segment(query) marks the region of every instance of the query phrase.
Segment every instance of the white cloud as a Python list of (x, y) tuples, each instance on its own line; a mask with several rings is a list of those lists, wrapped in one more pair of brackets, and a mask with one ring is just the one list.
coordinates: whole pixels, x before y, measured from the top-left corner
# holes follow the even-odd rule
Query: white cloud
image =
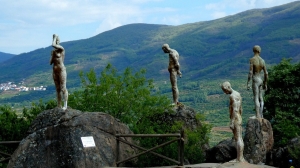
[(211, 13), (212, 20), (213, 19), (214, 19), (222, 17), (229, 15), (235, 14), (243, 11), (255, 8), (262, 8), (271, 7), (275, 6), (280, 5), (294, 1), (295, 0), (220, 0), (217, 2), (213, 3), (209, 3), (205, 5), (205, 9), (209, 12)]
[(275, 0), (263, 0), (263, 2), (267, 4), (271, 4), (275, 2)]
[[(20, 53), (15, 50), (13, 51), (8, 48), (13, 48), (12, 43), (16, 46), (27, 46), (32, 45), (31, 50), (39, 47), (48, 46), (48, 36), (54, 32), (67, 34), (75, 30), (66, 30), (86, 24), (88, 30), (88, 24), (94, 25), (94, 30), (85, 33), (85, 37), (78, 37), (78, 33), (72, 35), (66, 38), (62, 38), (62, 41), (69, 40), (74, 40), (82, 38), (87, 38), (102, 32), (125, 24), (141, 22), (147, 22), (149, 15), (172, 12), (176, 10), (169, 7), (151, 7), (143, 6), (143, 4), (156, 2), (160, 2), (162, 0), (132, 0), (128, 1), (96, 0), (87, 0), (83, 1), (79, 0), (38, 0), (16, 1), (8, 1), (0, 0), (1, 5), (0, 8), (0, 30), (2, 31), (0, 35), (0, 51), (4, 51), (12, 53)], [(19, 43), (15, 43), (15, 39), (19, 39)], [(44, 38), (42, 39), (31, 38), (34, 37)], [(171, 25), (174, 22), (170, 22)]]
[(154, 2), (160, 2), (164, 0), (131, 0), (132, 3), (141, 3)]
[(214, 19), (216, 19), (221, 18), (227, 16), (227, 13), (225, 12), (216, 12), (212, 13), (213, 20)]
[(216, 3), (210, 3), (205, 5), (205, 9), (210, 10), (217, 10), (224, 9), (225, 8), (224, 4)]
[(99, 18), (99, 22), (100, 24), (95, 33), (96, 34), (98, 34), (104, 31), (108, 30), (121, 26), (125, 24), (132, 23), (139, 21), (141, 21), (144, 14), (138, 6), (123, 4), (119, 3), (115, 3), (107, 6), (106, 7), (101, 13), (102, 13), (104, 17)]
[[(149, 23), (175, 25), (218, 18), (234, 14), (252, 8), (261, 8), (284, 4), (293, 0), (216, 0), (215, 3), (205, 3), (205, 1), (200, 1), (196, 0), (187, 2), (167, 0), (81, 0), (34, 0), (18, 1), (0, 0), (0, 51), (4, 52), (15, 53), (24, 52), (24, 48), (28, 51), (42, 47), (49, 46), (51, 42), (51, 38), (53, 33), (59, 34), (62, 41), (76, 40), (90, 37), (97, 34), (117, 27), (123, 25), (133, 23)], [(196, 9), (197, 6), (201, 8)]]

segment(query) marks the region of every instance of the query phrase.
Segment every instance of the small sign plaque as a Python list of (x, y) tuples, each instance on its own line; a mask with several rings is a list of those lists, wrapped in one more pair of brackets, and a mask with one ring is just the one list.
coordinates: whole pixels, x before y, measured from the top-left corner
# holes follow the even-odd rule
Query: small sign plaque
[(94, 141), (93, 136), (89, 136), (87, 137), (81, 137), (81, 142), (82, 140), (83, 147), (95, 147), (96, 146)]

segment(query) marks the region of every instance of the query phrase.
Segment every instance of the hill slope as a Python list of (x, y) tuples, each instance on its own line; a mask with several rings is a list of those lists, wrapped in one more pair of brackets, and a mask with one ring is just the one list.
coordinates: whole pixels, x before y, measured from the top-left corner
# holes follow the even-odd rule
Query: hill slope
[[(225, 75), (229, 77), (238, 77), (247, 72), (248, 68), (248, 60), (252, 55), (251, 49), (256, 43), (262, 47), (262, 56), (268, 64), (278, 63), (284, 57), (292, 57), (296, 61), (300, 60), (300, 32), (298, 31), (300, 27), (300, 1), (284, 5), (267, 9), (259, 9), (251, 10), (216, 20), (175, 26), (140, 24), (132, 24), (120, 27), (100, 34), (88, 39), (62, 43), (66, 51), (66, 58), (65, 62), (69, 76), (69, 80), (75, 80), (79, 70), (86, 70), (91, 68), (102, 69), (108, 61), (120, 69), (130, 66), (138, 69), (143, 68), (147, 68), (149, 76), (159, 79), (165, 78), (167, 74), (166, 67), (168, 62), (167, 55), (163, 54), (161, 48), (162, 44), (167, 43), (179, 52), (181, 56), (180, 61), (184, 75), (189, 79), (194, 80), (199, 80), (205, 78), (219, 78)], [(48, 47), (19, 55), (7, 61), (0, 64), (0, 81), (25, 78), (29, 78), (37, 74), (42, 74), (46, 72), (47, 75), (51, 73), (51, 66), (47, 66), (52, 48)], [(49, 34), (49, 39), (53, 37)], [(64, 35), (60, 35), (62, 40)]]
[[(272, 8), (250, 10), (238, 14), (215, 20), (175, 26), (144, 24), (133, 24), (122, 26), (87, 39), (67, 42), (61, 44), (66, 50), (65, 65), (67, 66), (68, 80), (67, 89), (77, 88), (80, 84), (78, 75), (80, 70), (86, 71), (94, 67), (98, 73), (109, 61), (121, 71), (128, 66), (138, 70), (144, 67), (147, 71), (147, 76), (153, 78), (158, 90), (171, 97), (170, 91), (169, 78), (167, 70), (168, 62), (168, 57), (161, 49), (162, 44), (167, 43), (181, 54), (180, 63), (182, 68), (183, 78), (178, 81), (180, 93), (180, 101), (204, 113), (209, 113), (210, 121), (218, 120), (224, 118), (225, 123), (228, 119), (228, 97), (222, 93), (219, 84), (225, 80), (230, 80), (234, 89), (240, 92), (244, 99), (243, 104), (246, 117), (252, 114), (253, 105), (251, 91), (246, 91), (246, 83), (249, 66), (248, 61), (253, 56), (252, 47), (257, 44), (262, 47), (262, 56), (268, 65), (277, 63), (284, 57), (291, 58), (295, 61), (300, 61), (300, 1)], [(4, 81), (16, 81), (26, 78), (25, 82), (37, 85), (50, 86), (47, 92), (40, 92), (29, 95), (22, 95), (6, 101), (6, 102), (26, 100), (34, 100), (48, 96), (40, 94), (51, 94), (54, 98), (54, 85), (52, 79), (52, 68), (49, 64), (50, 55), (52, 48), (50, 46), (16, 56), (0, 64), (0, 83)], [(63, 40), (63, 34), (59, 37)], [(53, 35), (49, 35), (50, 40)]]
[(12, 54), (11, 54), (0, 52), (0, 63), (9, 59), (13, 57), (14, 56), (16, 55)]

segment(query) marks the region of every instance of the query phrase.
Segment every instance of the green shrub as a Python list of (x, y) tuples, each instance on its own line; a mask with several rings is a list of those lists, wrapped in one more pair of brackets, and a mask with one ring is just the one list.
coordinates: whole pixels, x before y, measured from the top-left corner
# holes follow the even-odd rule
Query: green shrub
[[(17, 115), (17, 112), (12, 108), (8, 106), (4, 105), (5, 106), (0, 106), (0, 141), (19, 141), (26, 137), (27, 135), (27, 131), (31, 123), (39, 113), (47, 109), (50, 109), (54, 107), (56, 103), (54, 101), (50, 101), (44, 104), (41, 100), (39, 103), (32, 103), (32, 107), (28, 108), (23, 108), (23, 111), (21, 115)], [(16, 148), (17, 148), (18, 144), (5, 144), (1, 145), (0, 146), (0, 151), (4, 152), (8, 154), (12, 154)], [(0, 167), (6, 167), (7, 163), (0, 163)]]
[(283, 146), (287, 145), (288, 140), (300, 135), (300, 109), (299, 105), (300, 93), (300, 63), (292, 64), (290, 59), (283, 59), (279, 64), (274, 66), (269, 70), (269, 74), (268, 89), (265, 95), (265, 105), (266, 109), (264, 113), (264, 117), (271, 121), (273, 127), (273, 131), (275, 146)]
[[(96, 72), (92, 69), (87, 73), (80, 72), (80, 76), (82, 84), (82, 89), (76, 91), (69, 96), (69, 105), (73, 108), (83, 111), (94, 111), (105, 112), (117, 118), (122, 122), (128, 125), (131, 130), (136, 134), (159, 134), (176, 133), (183, 128), (183, 123), (178, 122), (172, 123), (165, 122), (158, 117), (172, 112), (170, 104), (172, 102), (166, 97), (161, 95), (157, 92), (155, 92), (153, 81), (145, 78), (146, 70), (141, 70), (133, 74), (131, 68), (126, 68), (122, 74), (117, 73), (117, 69), (108, 64), (99, 77), (97, 77)], [(202, 125), (193, 130), (185, 129), (186, 135), (187, 137), (185, 157), (192, 163), (199, 163), (205, 160), (201, 151), (203, 144), (208, 143), (208, 133), (210, 130), (210, 126), (203, 124)], [(139, 161), (136, 166), (151, 166), (174, 165), (174, 163), (162, 159), (150, 154), (139, 156)], [(136, 140), (139, 144), (141, 146), (148, 149), (154, 147), (159, 144), (169, 141), (172, 138), (137, 138)], [(178, 155), (177, 143), (173, 143), (169, 145), (154, 151), (156, 152), (177, 160)], [(205, 119), (199, 115), (197, 119), (201, 122)]]

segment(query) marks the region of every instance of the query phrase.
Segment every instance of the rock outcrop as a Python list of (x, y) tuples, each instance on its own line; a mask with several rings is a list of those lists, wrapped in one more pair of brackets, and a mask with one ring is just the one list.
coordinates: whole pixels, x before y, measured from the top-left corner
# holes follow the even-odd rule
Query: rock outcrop
[[(119, 122), (114, 118), (106, 113), (96, 112), (89, 112), (83, 113), (77, 110), (67, 109), (65, 112), (58, 108), (50, 110), (47, 110), (38, 115), (36, 119), (33, 122), (29, 130), (29, 134), (26, 138), (22, 140), (19, 146), (14, 153), (9, 162), (8, 167), (20, 168), (27, 167), (49, 167), (54, 168), (63, 167), (82, 168), (116, 166), (116, 141), (115, 134), (133, 134), (126, 125)], [(133, 155), (135, 152), (130, 146), (120, 143), (119, 159), (124, 159)], [(92, 136), (95, 142), (96, 147), (84, 147), (80, 137)], [(125, 138), (126, 141), (132, 142), (131, 138)]]
[[(278, 167), (291, 167), (288, 165), (292, 164), (295, 167), (300, 167), (300, 137), (296, 137), (289, 141), (288, 145), (284, 147), (281, 147), (277, 149), (273, 149), (268, 156), (266, 164)], [(288, 162), (292, 159), (292, 163)]]
[(183, 122), (183, 123), (185, 127), (190, 129), (194, 129), (199, 126), (201, 126), (201, 123), (197, 120), (196, 115), (196, 111), (192, 108), (184, 105), (180, 103), (179, 106), (174, 108), (173, 111), (175, 112), (171, 113), (167, 113), (163, 116), (163, 120), (166, 122), (170, 122), (179, 121)]
[(236, 143), (233, 138), (229, 138), (231, 139), (227, 139), (220, 142), (215, 146), (210, 149), (209, 148), (206, 152), (206, 163), (222, 163), (227, 162), (231, 160), (236, 159), (237, 156)]
[[(154, 116), (153, 120), (157, 120), (162, 122), (166, 124), (170, 124), (171, 125), (175, 123), (173, 122), (179, 122), (183, 123), (183, 127), (188, 129), (193, 130), (200, 127), (201, 128), (202, 127), (202, 123), (197, 118), (197, 112), (192, 108), (181, 103), (179, 103), (179, 105), (173, 108), (171, 112), (167, 112), (162, 115)], [(206, 144), (201, 143), (204, 141), (200, 142), (199, 143), (200, 147), (202, 150), (202, 154), (205, 159), (205, 151), (210, 148), (209, 147), (208, 143)], [(189, 162), (188, 158), (186, 159), (185, 160), (185, 164), (189, 164)], [(188, 140), (186, 136), (185, 138), (185, 142), (188, 142)], [(203, 138), (203, 137), (199, 137), (199, 141), (201, 141), (201, 138)]]
[[(249, 119), (246, 127), (244, 139), (243, 138), (244, 144), (244, 157), (249, 163), (254, 164), (259, 164), (266, 163), (266, 159), (267, 155), (272, 149), (274, 141), (273, 136), (273, 131), (271, 125), (269, 121), (265, 119)], [(218, 144), (212, 148), (206, 151), (206, 162), (222, 163), (227, 162), (231, 160), (236, 159), (237, 155), (236, 154), (236, 142), (232, 139), (228, 139), (222, 141)]]
[(250, 163), (254, 164), (258, 164), (265, 163), (266, 161), (266, 157), (267, 153), (271, 151), (274, 143), (272, 126), (271, 125), (269, 121), (265, 119), (249, 119), (247, 123), (244, 139), (244, 158)]

